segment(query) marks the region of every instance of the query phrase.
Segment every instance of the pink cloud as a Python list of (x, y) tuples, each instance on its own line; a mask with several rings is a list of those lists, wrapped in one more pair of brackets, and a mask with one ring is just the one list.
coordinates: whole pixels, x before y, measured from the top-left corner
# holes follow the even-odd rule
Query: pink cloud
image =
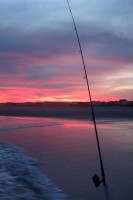
[[(5, 73), (1, 73), (0, 77), (1, 87), (1, 102), (6, 101), (20, 102), (31, 101), (45, 101), (49, 100), (58, 101), (75, 101), (77, 100), (88, 101), (88, 96), (86, 84), (85, 79), (83, 79), (84, 74), (81, 61), (80, 56), (76, 55), (56, 55), (50, 58), (39, 58), (39, 57), (16, 52), (5, 52), (7, 53), (0, 52), (0, 56), (6, 57), (10, 57), (15, 59), (18, 58), (21, 60), (29, 61), (33, 63), (38, 63), (43, 66), (44, 64), (53, 66), (57, 63), (57, 69), (62, 71), (62, 75), (57, 73), (54, 77), (54, 73), (51, 78), (46, 80), (46, 82), (42, 75), (42, 79), (30, 80), (25, 82), (27, 74), (26, 73), (18, 74), (14, 79), (14, 76)], [(120, 65), (133, 64), (132, 61), (128, 61), (124, 59), (102, 59), (85, 57), (86, 64), (88, 69), (91, 68), (90, 73), (88, 73), (91, 88), (92, 96), (94, 100), (116, 100), (121, 97), (119, 91), (115, 92), (111, 89), (111, 85), (106, 86), (107, 82), (101, 81), (108, 71), (106, 72), (103, 70), (97, 69), (97, 73), (92, 73), (93, 67), (90, 65), (98, 66), (102, 66), (111, 65), (109, 66)], [(130, 98), (130, 93), (127, 89), (124, 95)], [(68, 68), (62, 68), (61, 64), (65, 64)], [(24, 68), (23, 64), (19, 64)], [(111, 73), (114, 74), (113, 70)], [(115, 70), (115, 67), (112, 69)]]

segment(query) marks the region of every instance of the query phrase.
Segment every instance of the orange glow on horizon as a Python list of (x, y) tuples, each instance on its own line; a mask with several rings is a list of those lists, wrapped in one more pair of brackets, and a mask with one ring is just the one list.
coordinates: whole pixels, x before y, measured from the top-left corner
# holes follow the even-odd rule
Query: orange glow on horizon
[[(0, 103), (8, 103), (6, 102), (21, 103), (30, 102), (34, 103), (37, 102), (35, 103), (40, 102), (71, 102), (69, 103), (74, 102), (90, 102), (89, 99), (85, 98), (81, 99), (69, 98), (62, 97), (62, 98), (57, 97), (59, 98), (52, 97), (36, 98), (37, 97), (29, 98), (19, 98), (14, 100), (13, 98), (11, 99), (5, 98), (7, 97), (3, 97), (1, 98), (0, 99)], [(95, 98), (91, 100), (94, 101), (102, 101), (106, 102), (111, 101), (117, 101), (120, 99), (113, 97), (115, 98), (109, 98), (95, 99)]]

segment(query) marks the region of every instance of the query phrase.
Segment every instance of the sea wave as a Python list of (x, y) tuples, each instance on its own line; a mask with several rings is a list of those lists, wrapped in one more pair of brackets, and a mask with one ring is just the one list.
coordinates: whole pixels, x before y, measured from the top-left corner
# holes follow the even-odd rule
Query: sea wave
[(53, 122), (51, 123), (42, 123), (38, 124), (40, 123), (34, 124), (36, 123), (32, 124), (21, 124), (19, 125), (15, 124), (17, 125), (14, 124), (2, 126), (0, 127), (0, 131), (8, 131), (12, 130), (10, 131), (19, 129), (32, 128), (36, 128), (48, 126), (55, 126), (62, 125), (62, 124), (57, 122)]
[(37, 166), (38, 166), (39, 162), (33, 158), (29, 157), (24, 154), (24, 150), (11, 144), (3, 142), (0, 142), (0, 199), (3, 200), (45, 200), (64, 200), (68, 199), (61, 189), (60, 189), (49, 179), (45, 175), (40, 172)]

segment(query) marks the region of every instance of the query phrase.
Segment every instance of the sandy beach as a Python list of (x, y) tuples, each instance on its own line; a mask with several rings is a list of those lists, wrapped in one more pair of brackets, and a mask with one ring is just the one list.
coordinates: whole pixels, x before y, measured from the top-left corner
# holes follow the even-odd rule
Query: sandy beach
[[(86, 200), (90, 199), (101, 200), (103, 199), (103, 189), (101, 186), (98, 190), (94, 186), (92, 180), (92, 175), (95, 173), (99, 173), (99, 162), (95, 136), (92, 122), (87, 120), (75, 120), (69, 116), (69, 119), (64, 118), (26, 117), (17, 117), (1, 116), (0, 136), (0, 140), (7, 143), (11, 143), (26, 150), (28, 156), (38, 159), (41, 165), (41, 171), (70, 197), (71, 200), (79, 200), (83, 199)], [(106, 120), (98, 120), (98, 130), (101, 147), (104, 163), (107, 178), (111, 193), (112, 199), (117, 199), (126, 200), (133, 199), (132, 189), (133, 171), (132, 153), (133, 149), (133, 133), (132, 135), (133, 125), (132, 120), (125, 119), (119, 120), (116, 118), (109, 118)], [(4, 156), (4, 161), (8, 162), (7, 156)], [(18, 157), (22, 160), (22, 156), (20, 153)], [(102, 111), (105, 115), (104, 108), (101, 108)], [(121, 110), (124, 114), (128, 111)], [(15, 185), (16, 181), (12, 181)], [(120, 117), (120, 112), (117, 111)], [(68, 113), (72, 113), (69, 110)], [(14, 154), (12, 158), (15, 158)], [(131, 110), (128, 112), (132, 113)]]
[[(89, 106), (70, 106), (66, 105), (60, 106), (47, 106), (45, 105), (41, 106), (33, 105), (35, 106), (29, 105), (0, 105), (0, 116), (17, 116), (36, 117), (49, 117), (62, 118), (81, 119), (92, 119), (91, 110)], [(123, 119), (133, 119), (133, 107), (121, 106), (95, 106), (94, 108), (96, 119), (108, 119), (112, 118)]]

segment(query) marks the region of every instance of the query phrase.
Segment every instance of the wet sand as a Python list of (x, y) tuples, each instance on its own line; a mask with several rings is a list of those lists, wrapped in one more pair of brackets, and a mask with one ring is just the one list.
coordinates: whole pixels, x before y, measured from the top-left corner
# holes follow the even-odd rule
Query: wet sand
[[(41, 106), (23, 105), (0, 105), (0, 116), (17, 116), (36, 117), (47, 117), (62, 118), (81, 119), (92, 119), (92, 117), (91, 110), (89, 106), (71, 106), (65, 105), (67, 106), (47, 106), (45, 105)], [(112, 119), (110, 118), (117, 119), (133, 119), (133, 107), (121, 106), (94, 106), (95, 115), (97, 119)]]

